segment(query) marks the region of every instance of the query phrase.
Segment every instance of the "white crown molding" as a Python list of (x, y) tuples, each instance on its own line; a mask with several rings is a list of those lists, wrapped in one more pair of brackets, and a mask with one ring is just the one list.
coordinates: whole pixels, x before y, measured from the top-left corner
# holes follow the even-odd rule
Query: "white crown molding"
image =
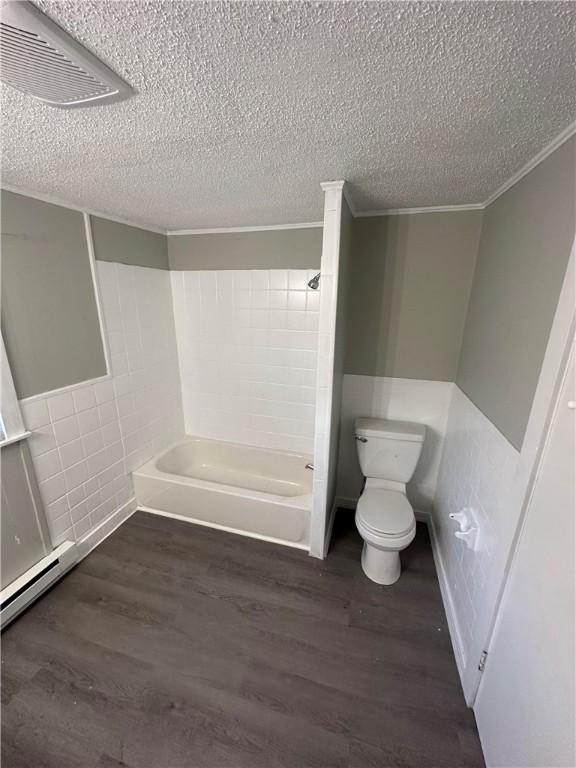
[(44, 202), (56, 205), (85, 214), (102, 218), (115, 222), (158, 234), (167, 235), (166, 230), (161, 228), (134, 222), (123, 218), (114, 216), (94, 209), (90, 209), (78, 206), (53, 195), (40, 193), (28, 190), (28, 189), (9, 184), (2, 183), (1, 188), (9, 192), (21, 195)]
[(576, 133), (576, 121), (568, 126), (537, 154), (531, 159), (484, 201), (483, 207), (487, 207), (530, 172)]
[(251, 232), (300, 229), (319, 228), (323, 227), (323, 221), (316, 221), (314, 222), (309, 222), (286, 224), (265, 225), (257, 226), (235, 227), (209, 228), (186, 229), (176, 230), (169, 230), (165, 233), (169, 236), (202, 235), (205, 234), (217, 234), (234, 233)]
[[(568, 126), (503, 184), (499, 187), (483, 202), (466, 204), (358, 211), (352, 199), (348, 186), (344, 180), (329, 181), (320, 183), (322, 191), (341, 189), (354, 218), (431, 213), (442, 213), (480, 210), (484, 210), (542, 162), (576, 133), (576, 121)], [(95, 210), (79, 207), (55, 196), (35, 192), (9, 184), (1, 184), (5, 190), (109, 220), (148, 231), (170, 236), (282, 230), (323, 227), (323, 222), (315, 222), (238, 227), (198, 228), (171, 230), (138, 223)]]
[(473, 210), (484, 210), (554, 152), (576, 133), (576, 120), (560, 132), (556, 137), (503, 184), (499, 187), (483, 202), (459, 205), (435, 206), (365, 211), (355, 212), (344, 187), (344, 193), (354, 217), (369, 217), (428, 213), (468, 211)]
[(360, 211), (355, 214), (356, 218), (398, 215), (420, 214), (429, 213), (454, 212), (483, 210), (485, 206), (482, 202), (477, 204), (465, 204), (457, 205), (435, 206), (420, 207), (396, 209), (387, 209), (368, 211)]

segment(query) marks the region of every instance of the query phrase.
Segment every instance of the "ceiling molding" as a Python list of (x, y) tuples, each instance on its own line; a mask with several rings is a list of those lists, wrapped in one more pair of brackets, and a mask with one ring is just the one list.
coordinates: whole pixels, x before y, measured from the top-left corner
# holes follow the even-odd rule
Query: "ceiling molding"
[(431, 206), (396, 209), (388, 209), (368, 211), (360, 211), (355, 214), (355, 218), (374, 217), (379, 217), (393, 215), (404, 215), (430, 213), (460, 212), (465, 211), (483, 210), (485, 206), (482, 202), (477, 204), (437, 206)]
[[(576, 134), (576, 120), (568, 126), (503, 184), (499, 187), (483, 202), (466, 204), (358, 211), (350, 194), (348, 184), (342, 180), (323, 182), (319, 185), (325, 191), (332, 189), (342, 190), (353, 217), (357, 218), (434, 213), (443, 213), (484, 210), (529, 173), (567, 141)], [(56, 196), (34, 192), (27, 189), (7, 184), (1, 184), (2, 189), (70, 209), (148, 231), (170, 236), (251, 232), (296, 229), (323, 227), (322, 221), (297, 223), (239, 227), (197, 228), (170, 230), (143, 224), (95, 210), (81, 207), (70, 203)]]
[(317, 228), (323, 228), (323, 221), (316, 221), (314, 222), (254, 226), (238, 227), (206, 228), (171, 230), (166, 231), (167, 236), (176, 236), (214, 234), (253, 232), (281, 230), (287, 230)]
[[(547, 145), (497, 189), (484, 202), (465, 205), (434, 206), (398, 209), (387, 209), (368, 211), (353, 212), (354, 217), (374, 217), (379, 216), (461, 211), (482, 210), (490, 205), (548, 157), (574, 135), (576, 134), (576, 121), (569, 125)], [(353, 209), (347, 197), (351, 210)]]
[(484, 201), (483, 207), (487, 207), (536, 167), (576, 133), (576, 121), (569, 125), (538, 153), (512, 176)]
[(112, 221), (118, 223), (163, 235), (167, 234), (166, 230), (161, 228), (134, 222), (130, 220), (118, 217), (99, 211), (79, 206), (66, 201), (56, 196), (36, 192), (20, 187), (8, 184), (2, 183), (0, 188), (6, 191), (21, 195), (44, 202), (60, 206), (65, 208)]

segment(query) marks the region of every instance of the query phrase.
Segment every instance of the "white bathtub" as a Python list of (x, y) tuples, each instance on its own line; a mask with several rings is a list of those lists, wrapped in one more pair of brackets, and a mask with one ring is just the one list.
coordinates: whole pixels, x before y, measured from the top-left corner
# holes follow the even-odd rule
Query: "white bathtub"
[(312, 471), (305, 466), (313, 459), (308, 456), (187, 436), (133, 473), (137, 502), (141, 509), (170, 515), (196, 523), (308, 550), (309, 538), (309, 526), (312, 502)]

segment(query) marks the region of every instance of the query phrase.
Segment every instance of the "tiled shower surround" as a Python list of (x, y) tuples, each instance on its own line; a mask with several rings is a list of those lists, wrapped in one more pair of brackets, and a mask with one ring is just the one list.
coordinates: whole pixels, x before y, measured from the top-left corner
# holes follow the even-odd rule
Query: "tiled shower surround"
[(183, 430), (179, 376), (169, 275), (167, 271), (97, 261), (97, 272), (113, 376), (92, 384), (83, 384), (62, 393), (28, 399), (21, 402), (25, 424), (33, 433), (29, 443), (54, 545), (66, 539), (79, 540), (132, 499), (133, 491), (130, 473), (175, 439)]
[(171, 271), (171, 275), (186, 433), (209, 438), (309, 454), (313, 453), (317, 351), (320, 291), (308, 289), (307, 282), (318, 270), (221, 270), (217, 271)]

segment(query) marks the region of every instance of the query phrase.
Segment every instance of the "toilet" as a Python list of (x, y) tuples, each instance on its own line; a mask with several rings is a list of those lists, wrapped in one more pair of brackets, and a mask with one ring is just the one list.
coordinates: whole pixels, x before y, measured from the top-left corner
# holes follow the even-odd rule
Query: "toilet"
[(378, 584), (391, 585), (399, 579), (401, 570), (399, 552), (409, 546), (416, 534), (416, 522), (413, 509), (406, 496), (406, 484), (413, 475), (421, 453), (425, 436), (425, 426), (417, 423), (370, 418), (357, 418), (355, 422), (355, 436), (360, 466), (365, 479), (365, 486), (357, 505), (355, 521), (358, 530), (364, 541), (361, 563), (367, 577)]

